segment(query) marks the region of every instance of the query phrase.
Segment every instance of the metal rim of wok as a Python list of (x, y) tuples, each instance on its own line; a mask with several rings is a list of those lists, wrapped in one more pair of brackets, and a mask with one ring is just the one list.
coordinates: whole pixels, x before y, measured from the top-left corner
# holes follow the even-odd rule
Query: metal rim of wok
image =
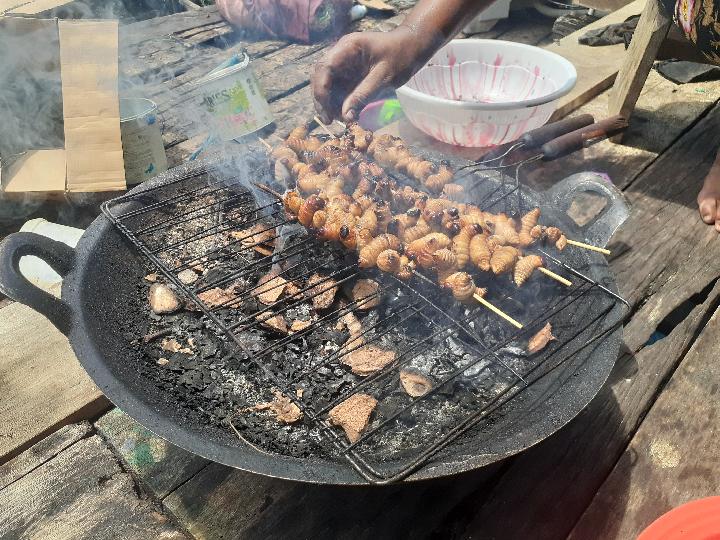
[[(88, 228), (74, 250), (65, 245), (31, 233), (15, 233), (0, 243), (0, 290), (9, 297), (26, 304), (47, 316), (68, 338), (80, 363), (105, 395), (126, 414), (160, 437), (192, 453), (228, 466), (272, 477), (322, 484), (367, 484), (365, 480), (344, 460), (314, 457), (298, 458), (263, 452), (238, 440), (218, 436), (219, 429), (187, 423), (172, 397), (141, 377), (130, 361), (123, 329), (129, 311), (138, 308), (133, 279), (142, 279), (140, 257), (106, 217), (101, 215)], [(522, 415), (508, 415), (507, 426), (494, 438), (468, 452), (469, 443), (459, 446), (465, 450), (458, 454), (452, 445), (444, 449), (429, 462), (405, 479), (409, 481), (442, 477), (483, 467), (518, 453), (544, 440), (578, 415), (596, 395), (606, 380), (618, 356), (622, 330), (619, 325), (593, 343), (589, 359), (570, 377), (542, 399), (541, 406), (520, 405)], [(591, 242), (604, 243), (626, 217), (627, 209), (618, 192), (586, 174), (561, 183), (543, 196), (524, 188), (522, 193), (539, 206), (549, 220)], [(560, 209), (568, 206), (571, 191), (590, 190), (603, 193), (611, 202), (594, 226), (582, 232)], [(19, 259), (24, 255), (35, 255), (44, 259), (64, 277), (61, 301), (35, 288), (18, 274)], [(171, 170), (132, 190), (132, 194), (172, 181), (183, 175), (200, 174), (211, 166), (211, 162), (197, 161)], [(589, 252), (583, 255), (590, 261), (588, 275), (615, 291), (615, 286), (604, 258)], [(622, 306), (618, 303), (612, 311), (617, 315)]]

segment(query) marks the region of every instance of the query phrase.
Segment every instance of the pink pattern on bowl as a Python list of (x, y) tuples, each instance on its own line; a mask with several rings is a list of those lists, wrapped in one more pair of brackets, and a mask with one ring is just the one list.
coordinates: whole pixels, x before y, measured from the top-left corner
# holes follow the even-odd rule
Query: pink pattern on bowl
[(443, 48), (404, 86), (398, 90), (398, 96), (408, 119), (419, 129), (440, 140), (450, 144), (473, 147), (496, 145), (515, 140), (525, 132), (540, 126), (548, 120), (555, 108), (558, 99), (570, 91), (575, 84), (576, 72), (571, 63), (557, 55), (536, 47), (496, 40), (454, 40)]

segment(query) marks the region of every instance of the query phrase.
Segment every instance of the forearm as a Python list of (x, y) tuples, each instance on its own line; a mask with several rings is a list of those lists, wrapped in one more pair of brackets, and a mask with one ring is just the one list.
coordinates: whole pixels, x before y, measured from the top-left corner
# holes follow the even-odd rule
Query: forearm
[(439, 48), (452, 38), (476, 15), (493, 3), (494, 0), (420, 0), (410, 12), (400, 26), (409, 30), (417, 37), (418, 43), (422, 43), (423, 55), (429, 57)]

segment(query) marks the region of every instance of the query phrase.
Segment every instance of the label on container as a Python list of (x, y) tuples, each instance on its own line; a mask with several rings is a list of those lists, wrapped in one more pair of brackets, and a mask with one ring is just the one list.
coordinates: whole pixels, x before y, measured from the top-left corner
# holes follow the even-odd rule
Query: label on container
[(199, 84), (196, 91), (198, 95), (197, 101), (198, 105), (207, 115), (207, 119), (213, 135), (225, 141), (236, 139), (265, 127), (273, 121), (273, 117), (266, 99), (254, 75), (248, 66), (239, 69), (228, 68), (229, 74)]

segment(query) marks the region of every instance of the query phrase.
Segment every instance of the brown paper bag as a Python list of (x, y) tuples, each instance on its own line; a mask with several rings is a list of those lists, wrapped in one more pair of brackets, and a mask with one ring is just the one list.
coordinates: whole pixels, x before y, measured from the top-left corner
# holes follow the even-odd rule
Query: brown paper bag
[(0, 155), (3, 159), (0, 177), (3, 191), (7, 193), (34, 192), (93, 192), (122, 190), (126, 188), (121, 139), (118, 91), (118, 21), (60, 20), (43, 20), (9, 16), (0, 18), (0, 43), (6, 64), (11, 57), (12, 76), (0, 82), (0, 97), (8, 98), (10, 113), (9, 122), (5, 128), (0, 127)]

